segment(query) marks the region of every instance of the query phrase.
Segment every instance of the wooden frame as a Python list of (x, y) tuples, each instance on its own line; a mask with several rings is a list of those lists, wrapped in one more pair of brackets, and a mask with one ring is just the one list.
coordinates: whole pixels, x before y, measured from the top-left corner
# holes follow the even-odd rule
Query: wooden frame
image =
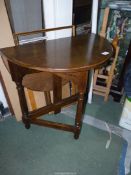
[[(115, 53), (110, 69), (108, 73), (108, 75), (102, 75), (100, 72), (101, 69), (96, 69), (94, 73), (93, 88), (93, 93), (99, 95), (104, 96), (104, 101), (107, 101), (108, 99), (113, 78), (115, 67), (119, 52), (120, 48), (117, 45), (117, 43), (114, 43), (114, 45), (112, 41), (112, 45), (114, 46)], [(106, 34), (106, 30), (108, 21), (109, 11), (110, 13), (110, 9), (108, 6), (105, 10), (103, 20), (102, 26), (99, 36), (100, 34), (100, 36), (105, 38)], [(104, 86), (102, 85), (97, 85), (97, 80), (98, 78), (103, 79), (101, 80), (105, 81), (105, 85)]]

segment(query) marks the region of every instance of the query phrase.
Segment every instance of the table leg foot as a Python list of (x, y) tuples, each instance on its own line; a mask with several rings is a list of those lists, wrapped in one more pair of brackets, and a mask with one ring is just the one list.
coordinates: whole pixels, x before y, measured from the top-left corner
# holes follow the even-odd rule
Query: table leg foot
[(22, 120), (24, 124), (26, 129), (29, 129), (31, 125), (30, 124), (30, 123), (27, 119), (23, 118), (22, 119)]
[(80, 128), (77, 128), (77, 129), (74, 134), (74, 139), (78, 139), (80, 134)]
[(25, 128), (27, 129), (31, 128), (29, 127), (31, 126), (29, 122), (25, 123)]
[(79, 138), (79, 134), (81, 133), (75, 133), (74, 135), (74, 139), (78, 140), (77, 139)]

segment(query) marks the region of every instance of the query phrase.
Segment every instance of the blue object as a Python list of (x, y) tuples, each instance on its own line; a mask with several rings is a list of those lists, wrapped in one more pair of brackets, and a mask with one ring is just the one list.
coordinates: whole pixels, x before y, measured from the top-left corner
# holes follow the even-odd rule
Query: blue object
[(124, 86), (125, 92), (128, 98), (131, 98), (131, 65), (130, 63), (125, 74), (124, 81)]
[(119, 165), (118, 174), (121, 175), (125, 175), (125, 161), (126, 155), (128, 144), (126, 140), (124, 140), (122, 151), (121, 157), (120, 158)]

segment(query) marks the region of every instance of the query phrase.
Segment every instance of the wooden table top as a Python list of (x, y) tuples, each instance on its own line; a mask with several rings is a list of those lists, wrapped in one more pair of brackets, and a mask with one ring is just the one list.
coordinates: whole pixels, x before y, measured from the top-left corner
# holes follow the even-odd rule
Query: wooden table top
[(1, 53), (1, 55), (6, 57), (7, 59), (15, 64), (32, 69), (43, 71), (54, 72), (72, 72), (90, 70), (88, 69), (94, 68), (102, 64), (108, 60), (112, 55), (113, 53), (113, 49), (110, 43), (105, 39), (97, 35), (93, 34), (87, 34), (89, 35), (84, 35), (73, 37), (63, 38), (54, 40), (42, 41), (34, 43), (11, 47), (0, 49)]

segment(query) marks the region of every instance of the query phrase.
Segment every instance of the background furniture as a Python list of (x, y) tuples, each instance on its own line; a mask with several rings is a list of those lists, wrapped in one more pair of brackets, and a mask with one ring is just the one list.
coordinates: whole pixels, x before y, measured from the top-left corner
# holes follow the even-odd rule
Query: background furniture
[[(123, 85), (122, 81), (123, 73), (125, 68), (126, 62), (126, 58), (127, 60), (126, 54), (128, 50), (131, 37), (131, 31), (130, 33), (131, 23), (131, 18), (130, 7), (128, 4), (128, 3), (130, 4), (130, 1), (112, 1), (108, 2), (105, 0), (103, 0), (101, 4), (100, 5), (100, 13), (99, 25), (98, 27), (100, 32), (101, 30), (102, 22), (101, 22), (103, 18), (103, 12), (108, 5), (110, 8), (109, 18), (109, 22), (107, 24), (108, 29), (108, 33), (107, 36), (112, 43), (111, 39), (115, 36), (114, 35), (117, 27), (118, 34), (120, 29), (120, 38), (119, 43), (120, 49), (117, 62), (116, 61), (115, 72), (110, 90), (110, 95), (112, 95), (113, 99), (116, 101), (120, 102), (120, 100), (123, 94)], [(98, 84), (103, 84), (102, 81), (99, 80)], [(113, 21), (115, 21), (116, 20), (115, 24)], [(111, 29), (110, 33), (109, 30), (109, 29)]]
[[(112, 42), (112, 43), (114, 47), (114, 54), (112, 60), (109, 62), (107, 63), (111, 63), (106, 65), (105, 64), (104, 68), (98, 69), (95, 70), (94, 74), (93, 89), (93, 93), (95, 94), (104, 96), (104, 101), (106, 101), (108, 100), (109, 92), (110, 94), (110, 89), (112, 84), (114, 73), (117, 60), (120, 48), (118, 46), (118, 40), (119, 40), (117, 35), (116, 35)], [(100, 34), (100, 36), (105, 37), (106, 35), (107, 24), (108, 22), (109, 12), (110, 10), (108, 6), (105, 10), (104, 16), (103, 19), (102, 28)], [(103, 84), (99, 84), (98, 82), (99, 80), (103, 82)]]
[[(125, 60), (127, 50), (128, 50), (130, 39), (131, 34), (130, 30), (131, 24), (130, 26), (131, 15), (129, 11), (117, 9), (111, 9), (111, 7), (109, 11), (109, 7), (106, 7), (103, 19), (104, 22), (100, 25), (102, 26), (101, 30), (100, 35), (103, 34), (103, 31), (106, 30), (106, 33), (102, 36), (106, 36), (109, 41), (112, 42), (113, 45), (118, 45), (115, 43), (118, 43), (120, 48), (117, 61), (116, 60), (116, 65), (114, 70), (114, 74), (111, 85), (110, 89), (110, 93), (113, 97), (115, 101), (120, 101), (120, 99), (123, 94), (123, 89), (122, 82), (123, 72), (125, 65), (126, 58)], [(100, 78), (97, 80), (97, 84), (101, 86), (105, 86), (105, 82), (101, 79)], [(109, 16), (108, 18), (106, 17)], [(107, 31), (106, 29), (107, 27)], [(107, 72), (106, 70), (105, 72)]]

